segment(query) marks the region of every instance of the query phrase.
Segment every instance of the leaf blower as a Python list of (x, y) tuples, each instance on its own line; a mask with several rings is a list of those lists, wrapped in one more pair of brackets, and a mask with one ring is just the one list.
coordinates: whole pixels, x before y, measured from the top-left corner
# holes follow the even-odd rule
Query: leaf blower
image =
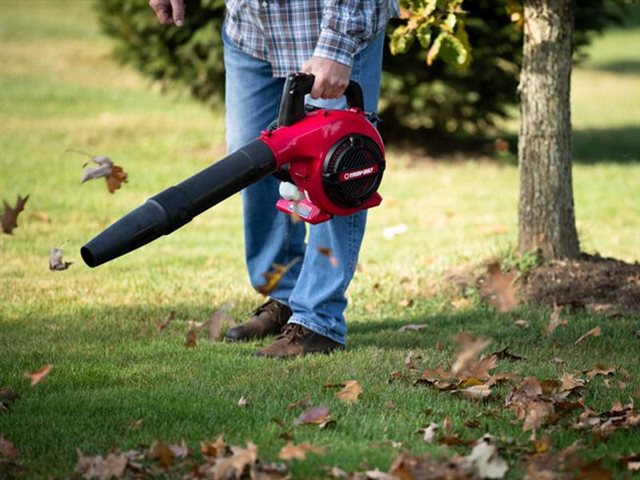
[(159, 193), (106, 229), (81, 248), (81, 256), (88, 266), (95, 267), (123, 255), (181, 227), (198, 215), (265, 176), (273, 174), (295, 186), (297, 195), (287, 195), (279, 200), (275, 206), (278, 210), (297, 216), (308, 223), (315, 224), (328, 220), (335, 215), (347, 215), (379, 205), (383, 199), (377, 192), (385, 168), (384, 147), (381, 137), (372, 123), (376, 114), (365, 114), (362, 90), (356, 82), (350, 82), (345, 92), (348, 108), (344, 110), (331, 110), (305, 106), (305, 95), (310, 93), (314, 80), (314, 75), (295, 73), (286, 78), (276, 126), (261, 133), (260, 137), (186, 180)]

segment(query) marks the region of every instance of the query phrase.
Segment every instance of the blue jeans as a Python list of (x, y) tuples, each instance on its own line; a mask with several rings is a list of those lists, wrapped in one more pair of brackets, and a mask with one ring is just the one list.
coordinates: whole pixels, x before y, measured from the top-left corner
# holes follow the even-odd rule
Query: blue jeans
[[(279, 197), (278, 189), (280, 181), (271, 175), (251, 185), (242, 191), (246, 259), (250, 280), (254, 288), (265, 284), (263, 273), (272, 270), (274, 263), (287, 264), (297, 257), (301, 259), (284, 276), (270, 295), (274, 300), (289, 305), (293, 313), (288, 323), (296, 323), (341, 344), (345, 344), (346, 326), (344, 314), (347, 304), (345, 293), (354, 273), (366, 223), (366, 211), (347, 216), (337, 216), (324, 223), (309, 226), (309, 240), (305, 243), (307, 225), (302, 222), (293, 223), (290, 216), (276, 210), (275, 205)], [(228, 151), (232, 152), (258, 137), (276, 118), (284, 82), (284, 78), (273, 78), (270, 64), (250, 56), (235, 47), (223, 33), (226, 76), (226, 138)], [(366, 111), (377, 111), (381, 71), (383, 34), (356, 55), (353, 62), (352, 77), (363, 88)], [(326, 108), (344, 109), (345, 100), (313, 100), (309, 98), (309, 103)], [(337, 266), (333, 266), (326, 255), (319, 251), (328, 247), (337, 260)]]

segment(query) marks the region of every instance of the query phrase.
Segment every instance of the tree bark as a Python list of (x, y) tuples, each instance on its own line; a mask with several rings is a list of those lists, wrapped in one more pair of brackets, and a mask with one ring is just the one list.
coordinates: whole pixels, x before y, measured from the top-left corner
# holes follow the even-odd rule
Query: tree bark
[(523, 63), (519, 87), (521, 106), (521, 122), (519, 142), (520, 201), (519, 208), (519, 252), (539, 251), (544, 259), (575, 258), (579, 255), (579, 245), (575, 222), (571, 169), (572, 161), (570, 101), (570, 86), (572, 59), (573, 7), (572, 0), (524, 0), (525, 29), (524, 34)]

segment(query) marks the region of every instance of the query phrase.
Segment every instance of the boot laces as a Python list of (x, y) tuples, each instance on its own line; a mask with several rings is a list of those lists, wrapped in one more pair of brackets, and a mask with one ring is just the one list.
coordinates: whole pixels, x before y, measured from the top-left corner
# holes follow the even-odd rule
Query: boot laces
[(288, 323), (284, 328), (283, 332), (278, 338), (286, 339), (291, 343), (304, 338), (308, 333), (307, 329), (301, 325), (293, 323)]

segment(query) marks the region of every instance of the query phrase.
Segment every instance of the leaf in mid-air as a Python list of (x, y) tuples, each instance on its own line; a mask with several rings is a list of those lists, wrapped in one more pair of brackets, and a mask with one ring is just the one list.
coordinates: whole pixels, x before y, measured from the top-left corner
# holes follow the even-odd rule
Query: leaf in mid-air
[(18, 194), (16, 205), (15, 207), (11, 207), (6, 201), (7, 200), (3, 201), (4, 207), (2, 215), (2, 229), (4, 233), (8, 234), (12, 234), (13, 230), (18, 227), (17, 220), (18, 216), (24, 209), (24, 207), (30, 195), (23, 198)]
[(67, 262), (63, 261), (62, 256), (63, 258), (63, 252), (61, 248), (52, 247), (50, 250), (49, 263), (49, 269), (52, 271), (60, 271), (68, 269), (74, 262)]

